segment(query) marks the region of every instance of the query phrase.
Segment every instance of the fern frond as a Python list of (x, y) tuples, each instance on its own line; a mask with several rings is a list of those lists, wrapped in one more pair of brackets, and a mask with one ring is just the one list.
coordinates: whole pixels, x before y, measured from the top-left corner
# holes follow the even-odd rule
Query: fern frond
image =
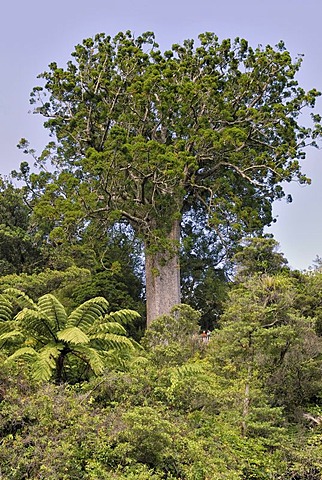
[(5, 295), (0, 295), (0, 321), (9, 321), (12, 319), (13, 311), (13, 307), (11, 303)]
[(39, 298), (38, 302), (38, 306), (40, 310), (49, 320), (53, 329), (56, 331), (61, 330), (65, 326), (67, 319), (67, 314), (64, 307), (61, 303), (53, 294), (47, 294)]
[(35, 349), (34, 349), (31, 347), (22, 347), (14, 352), (13, 354), (6, 359), (5, 363), (10, 363), (21, 357), (24, 357), (29, 360), (35, 358), (38, 354)]
[(85, 331), (87, 331), (99, 317), (102, 317), (106, 312), (108, 308), (109, 304), (105, 298), (101, 297), (96, 297), (85, 302), (73, 311), (68, 318), (66, 325), (66, 327), (78, 327)]
[(101, 333), (112, 333), (120, 335), (126, 335), (126, 330), (120, 323), (116, 322), (107, 322), (103, 323), (99, 322), (95, 322), (95, 323), (92, 328), (90, 328), (87, 332), (89, 336), (95, 335)]
[(73, 348), (73, 354), (77, 354), (88, 364), (96, 376), (102, 373), (105, 367), (104, 361), (100, 353), (96, 349), (86, 346), (78, 345)]
[(102, 351), (101, 354), (104, 359), (105, 366), (111, 368), (109, 369), (125, 370), (129, 360), (127, 355), (120, 355), (120, 351), (110, 350), (108, 351)]
[(122, 350), (123, 351), (117, 350), (110, 350), (106, 351), (102, 350), (101, 354), (107, 367), (111, 368), (115, 368), (124, 370), (125, 369), (134, 368), (139, 365), (140, 369), (149, 363), (149, 359), (137, 355), (136, 351)]
[(38, 381), (48, 381), (51, 377), (56, 367), (56, 360), (60, 354), (60, 352), (64, 345), (47, 345), (38, 353), (37, 353), (36, 357), (32, 363), (32, 370), (31, 370), (33, 378)]
[(94, 343), (99, 342), (101, 348), (105, 350), (109, 350), (109, 349), (122, 351), (120, 350), (134, 351), (135, 349), (132, 340), (126, 337), (109, 333), (97, 333), (96, 335), (91, 337), (91, 339)]
[(139, 313), (133, 310), (127, 309), (123, 309), (118, 311), (109, 313), (110, 314), (105, 315), (104, 320), (106, 322), (117, 322), (125, 325), (130, 324), (134, 321), (132, 320), (138, 319), (141, 317)]
[(130, 363), (131, 367), (137, 366), (142, 367), (143, 367), (149, 364), (150, 362), (150, 361), (147, 357), (141, 356), (134, 356), (133, 358), (132, 356)]
[(32, 332), (38, 337), (44, 336), (45, 338), (56, 341), (57, 339), (56, 333), (50, 321), (41, 311), (25, 308), (17, 314), (15, 318), (18, 322), (22, 329), (28, 332)]
[(181, 366), (172, 368), (171, 378), (174, 379), (182, 379), (186, 377), (196, 376), (201, 375), (207, 375), (207, 369), (205, 365), (204, 364), (196, 363), (193, 363), (189, 364), (185, 364)]
[(57, 337), (59, 340), (72, 344), (86, 344), (90, 342), (90, 339), (80, 328), (76, 327), (70, 327), (58, 332)]
[(23, 358), (30, 363), (31, 367), (31, 372), (34, 379), (38, 381), (48, 381), (52, 375), (53, 372), (56, 367), (56, 363), (55, 361), (63, 347), (63, 345), (56, 345), (50, 344), (45, 347), (39, 352), (31, 347), (23, 347), (17, 350), (9, 357), (7, 359), (4, 363), (9, 363), (13, 362), (19, 358)]
[(6, 345), (4, 344), (11, 343), (17, 343), (18, 341), (22, 341), (24, 338), (24, 336), (21, 331), (17, 330), (10, 330), (10, 331), (3, 333), (0, 336), (0, 348), (1, 348)]
[(143, 351), (145, 350), (143, 346), (132, 338), (131, 337), (131, 342), (133, 346), (136, 350), (140, 350)]
[(17, 303), (20, 308), (24, 308), (37, 309), (37, 305), (36, 304), (27, 294), (20, 290), (15, 288), (8, 288), (4, 290), (4, 294), (11, 300), (13, 300)]
[(0, 336), (4, 333), (9, 332), (13, 330), (17, 329), (17, 323), (14, 321), (7, 321), (5, 322), (0, 322)]

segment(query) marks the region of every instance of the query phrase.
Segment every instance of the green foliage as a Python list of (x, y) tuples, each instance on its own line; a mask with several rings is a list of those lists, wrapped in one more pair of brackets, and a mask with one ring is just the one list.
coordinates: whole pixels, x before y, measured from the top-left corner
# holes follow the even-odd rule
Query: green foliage
[(58, 299), (50, 294), (40, 297), (36, 305), (25, 293), (15, 289), (6, 289), (5, 296), (18, 304), (21, 309), (13, 321), (5, 322), (5, 329), (0, 338), (2, 344), (11, 343), (11, 354), (6, 361), (10, 363), (22, 358), (30, 363), (33, 379), (47, 381), (55, 374), (57, 382), (80, 380), (89, 376), (91, 372), (98, 376), (110, 364), (115, 364), (118, 358), (135, 351), (134, 343), (126, 337), (126, 330), (118, 321), (129, 323), (139, 315), (133, 310), (124, 310), (110, 314), (107, 313), (109, 303), (102, 297), (97, 297), (89, 300), (78, 307), (68, 315), (65, 309)]
[[(154, 357), (131, 362), (127, 371), (107, 371), (77, 387), (36, 384), (27, 379), (20, 364), (17, 371), (5, 364), (0, 373), (0, 454), (1, 472), (4, 477), (12, 479), (30, 478), (95, 480), (109, 478), (119, 480), (149, 479), (160, 480), (263, 480), (318, 479), (321, 471), (320, 427), (309, 428), (300, 420), (290, 424), (283, 408), (275, 406), (271, 394), (272, 382), (266, 383), (270, 372), (269, 361), (273, 362), (279, 344), (274, 346), (253, 338), (253, 344), (257, 342), (252, 361), (244, 334), (243, 320), (239, 312), (238, 330), (229, 317), (231, 310), (226, 316), (221, 330), (213, 333), (213, 337), (206, 349), (178, 365), (156, 362)], [(249, 408), (246, 416), (244, 400), (247, 381), (249, 385)], [(320, 413), (319, 408), (308, 408), (307, 412), (318, 421)], [(187, 324), (194, 318), (193, 312), (184, 306)], [(243, 420), (247, 422), (247, 435), (241, 429)], [(278, 292), (282, 297), (286, 293), (280, 284)], [(184, 334), (177, 341), (184, 348)], [(277, 295), (275, 287), (275, 302), (282, 301)], [(303, 367), (297, 362), (300, 372), (304, 373)], [(237, 306), (230, 306), (238, 313)], [(253, 368), (249, 376), (249, 364)], [(188, 334), (185, 341), (189, 343)]]
[(24, 200), (24, 193), (23, 189), (17, 189), (10, 183), (6, 181), (0, 175), (0, 275), (17, 274), (24, 272), (29, 274), (33, 270), (37, 270), (43, 266), (44, 262), (41, 252), (41, 248), (42, 240), (35, 230), (30, 220), (31, 214), (31, 210), (27, 206)]
[[(296, 286), (290, 277), (279, 275), (272, 277), (264, 275), (251, 278), (236, 286), (231, 292), (225, 312), (221, 319), (222, 325), (221, 331), (215, 332), (210, 347), (217, 370), (219, 365), (235, 383), (241, 380), (251, 389), (266, 389), (270, 396), (267, 400), (272, 407), (283, 407), (290, 418), (299, 420), (305, 408), (317, 400), (321, 386), (319, 371), (321, 367), (320, 353), (322, 346), (320, 340), (314, 332), (314, 321), (304, 318), (296, 308)], [(245, 415), (248, 415), (248, 399), (244, 397), (246, 408)]]
[(287, 261), (282, 253), (278, 252), (278, 242), (269, 236), (264, 236), (245, 239), (241, 248), (235, 255), (233, 259), (234, 262), (237, 267), (237, 275), (238, 279), (243, 279), (258, 274), (274, 275), (289, 270), (287, 266)]
[(168, 386), (165, 391), (165, 397), (168, 403), (178, 411), (187, 414), (198, 411), (203, 411), (209, 414), (218, 415), (222, 404), (222, 394), (218, 377), (214, 374), (210, 363), (193, 359), (179, 367), (173, 367), (169, 372), (169, 377), (170, 381)]
[(23, 478), (44, 478), (52, 480), (59, 478), (64, 479), (83, 479), (88, 478), (85, 472), (85, 466), (93, 454), (97, 436), (97, 431), (105, 427), (102, 416), (97, 416), (95, 411), (82, 404), (79, 397), (66, 390), (48, 385), (28, 394), (21, 387), (8, 389), (1, 407), (1, 415), (0, 428), (2, 441), (0, 446), (1, 472), (5, 479), (19, 480)]
[(315, 323), (315, 329), (318, 335), (322, 336), (322, 311), (321, 304), (322, 296), (321, 298), (322, 286), (322, 272), (318, 269), (301, 275), (299, 272), (294, 272), (294, 282), (296, 282), (297, 290), (297, 294), (295, 300), (296, 306), (306, 318), (313, 318)]
[[(192, 222), (188, 212), (182, 223), (182, 248), (180, 258), (181, 286), (181, 294), (182, 302), (188, 304), (193, 308), (201, 313), (200, 324), (204, 330), (212, 329), (217, 326), (218, 320), (223, 308), (223, 304), (229, 287), (226, 273), (229, 269), (230, 263), (227, 257), (224, 247), (220, 242), (216, 234), (207, 224), (207, 219), (200, 216), (197, 221)], [(232, 243), (229, 248), (231, 251), (235, 250)]]
[(39, 273), (34, 273), (30, 275), (25, 273), (18, 275), (17, 274), (7, 275), (0, 277), (0, 290), (3, 291), (9, 288), (15, 288), (24, 292), (29, 296), (35, 299), (47, 293), (59, 292), (64, 298), (64, 292), (69, 289), (74, 288), (80, 283), (86, 282), (90, 276), (90, 271), (84, 268), (71, 267), (63, 271), (52, 270), (46, 269)]
[(13, 313), (13, 310), (12, 305), (4, 295), (0, 295), (0, 318), (1, 322), (3, 322), (10, 321), (12, 317)]
[(147, 330), (142, 340), (142, 344), (150, 351), (154, 360), (161, 365), (167, 364), (174, 365), (180, 364), (192, 356), (198, 351), (200, 346), (199, 337), (199, 327), (198, 323), (200, 314), (187, 305), (182, 304), (172, 308), (169, 315), (163, 315), (153, 321), (151, 325)]

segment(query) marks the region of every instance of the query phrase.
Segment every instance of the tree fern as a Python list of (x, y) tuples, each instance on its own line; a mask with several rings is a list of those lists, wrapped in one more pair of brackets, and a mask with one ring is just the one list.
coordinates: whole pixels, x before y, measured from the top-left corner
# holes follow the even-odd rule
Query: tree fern
[[(123, 310), (107, 315), (108, 303), (103, 297), (96, 297), (84, 303), (74, 310), (68, 317), (62, 304), (52, 294), (43, 295), (36, 304), (23, 293), (15, 289), (8, 289), (4, 297), (0, 297), (0, 311), (4, 311), (1, 318), (8, 320), (0, 323), (0, 348), (9, 343), (17, 350), (7, 359), (8, 363), (23, 358), (30, 363), (33, 377), (37, 380), (48, 380), (55, 374), (57, 382), (70, 378), (75, 378), (79, 379), (84, 372), (88, 375), (89, 369), (96, 375), (100, 374), (108, 364), (119, 365), (133, 354), (138, 345), (134, 341), (126, 337), (126, 330), (122, 324), (128, 323), (140, 315), (131, 310)], [(13, 320), (9, 320), (12, 310), (10, 306), (10, 293), (14, 300), (22, 309)], [(85, 363), (85, 368), (81, 369), (81, 362)]]

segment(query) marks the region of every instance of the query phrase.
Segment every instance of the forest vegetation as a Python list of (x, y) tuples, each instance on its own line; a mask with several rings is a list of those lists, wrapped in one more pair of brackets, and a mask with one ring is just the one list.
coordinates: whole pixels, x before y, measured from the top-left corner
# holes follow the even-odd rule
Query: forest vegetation
[(317, 146), (321, 132), (321, 117), (313, 112), (311, 126), (300, 125), (301, 112), (314, 108), (319, 91), (304, 91), (295, 80), (302, 61), (293, 60), (283, 44), (252, 49), (244, 39), (220, 40), (208, 32), (162, 53), (151, 31), (136, 37), (127, 31), (111, 38), (101, 33), (77, 46), (65, 69), (52, 62), (30, 95), (36, 113), (43, 115), (52, 139), (39, 156), (24, 138), (18, 145), (35, 163), (23, 162), (10, 180), (0, 177), (0, 479), (95, 480), (321, 480), (322, 468), (322, 262), (318, 257), (313, 268), (301, 272), (290, 268), (276, 241), (263, 230), (274, 221), (271, 204), (277, 199), (292, 200), (284, 191), (287, 182), (311, 183), (300, 168), (308, 146)]

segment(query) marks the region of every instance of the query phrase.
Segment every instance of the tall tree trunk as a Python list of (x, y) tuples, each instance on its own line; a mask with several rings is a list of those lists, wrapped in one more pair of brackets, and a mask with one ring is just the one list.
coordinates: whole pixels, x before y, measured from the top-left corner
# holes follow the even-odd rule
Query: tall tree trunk
[(169, 253), (158, 252), (150, 254), (147, 252), (145, 260), (146, 282), (147, 321), (147, 326), (156, 318), (161, 315), (169, 313), (173, 306), (180, 303), (181, 299), (180, 290), (180, 268), (179, 261), (178, 246), (180, 239), (180, 223), (177, 219), (173, 224), (171, 231), (168, 238), (173, 245), (173, 252)]

